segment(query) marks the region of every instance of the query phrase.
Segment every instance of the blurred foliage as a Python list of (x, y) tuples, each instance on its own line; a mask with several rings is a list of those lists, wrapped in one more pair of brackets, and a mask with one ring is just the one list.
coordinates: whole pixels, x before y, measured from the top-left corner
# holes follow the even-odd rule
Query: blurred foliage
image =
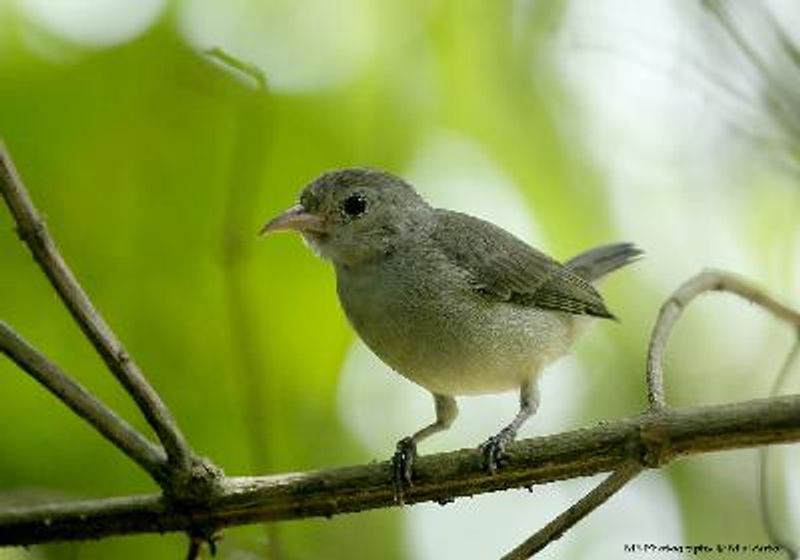
[[(172, 409), (192, 444), (231, 474), (273, 473), (330, 467), (373, 459), (345, 428), (336, 405), (337, 376), (353, 336), (336, 304), (332, 271), (289, 236), (257, 244), (256, 233), (263, 220), (290, 204), (303, 184), (324, 170), (352, 165), (378, 166), (402, 174), (429, 133), (443, 128), (474, 140), (518, 187), (551, 252), (560, 258), (617, 236), (606, 178), (559, 126), (557, 116), (574, 110), (571, 98), (546, 54), (570, 2), (493, 2), (450, 0), (376, 3), (360, 2), (376, 49), (353, 75), (325, 87), (300, 89), (270, 86), (263, 90), (206, 57), (186, 39), (177, 15), (188, 1), (170, 3), (156, 22), (130, 41), (101, 48), (71, 42), (35, 24), (17, 2), (0, 0), (0, 132), (62, 251), (91, 296)], [(152, 484), (134, 466), (7, 361), (0, 361), (0, 505), (154, 491)], [(89, 347), (15, 236), (9, 215), (0, 210), (0, 314), (26, 337), (143, 431), (147, 426)], [(327, 558), (399, 558), (408, 556), (401, 514), (395, 510), (282, 524), (267, 533), (260, 526), (231, 530), (222, 545), (222, 557)], [(627, 328), (609, 330), (584, 346), (588, 387), (580, 422), (635, 413), (645, 404), (641, 372), (648, 329), (659, 299), (656, 288), (640, 279), (635, 290), (612, 281), (605, 292)], [(684, 514), (687, 542), (721, 534), (712, 527), (735, 527), (741, 538), (764, 539), (756, 514), (725, 506), (725, 498), (742, 489), (732, 480), (712, 481), (689, 461), (669, 470)], [(183, 554), (185, 538), (173, 534), (44, 547), (19, 557), (86, 558), (176, 558)], [(245, 2), (256, 29), (272, 9), (292, 9), (289, 1)], [(690, 356), (676, 359), (675, 370), (696, 367)], [(757, 237), (769, 236), (769, 225), (760, 224)], [(696, 385), (684, 389), (690, 401)]]

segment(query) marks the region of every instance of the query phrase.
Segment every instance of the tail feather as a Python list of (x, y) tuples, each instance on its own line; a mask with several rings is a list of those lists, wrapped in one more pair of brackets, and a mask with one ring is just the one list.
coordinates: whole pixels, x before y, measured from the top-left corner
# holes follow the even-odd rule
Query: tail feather
[(612, 272), (637, 260), (642, 256), (643, 252), (631, 243), (616, 243), (597, 247), (580, 254), (566, 262), (565, 266), (584, 279), (590, 282), (594, 281)]

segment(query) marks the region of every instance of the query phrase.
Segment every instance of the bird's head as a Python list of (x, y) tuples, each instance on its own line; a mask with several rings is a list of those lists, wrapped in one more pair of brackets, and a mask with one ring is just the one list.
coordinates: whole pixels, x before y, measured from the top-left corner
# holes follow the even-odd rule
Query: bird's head
[(422, 231), (431, 219), (431, 208), (408, 183), (391, 174), (371, 169), (352, 168), (324, 173), (304, 188), (297, 204), (271, 220), (261, 229), (262, 235), (279, 231), (298, 231), (319, 255), (339, 265), (352, 266), (386, 257), (405, 241), (413, 241), (415, 235)]

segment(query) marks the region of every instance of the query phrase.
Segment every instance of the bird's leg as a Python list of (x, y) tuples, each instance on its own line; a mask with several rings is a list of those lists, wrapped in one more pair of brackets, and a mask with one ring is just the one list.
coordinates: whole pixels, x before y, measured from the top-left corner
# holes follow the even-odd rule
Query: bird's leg
[(413, 464), (417, 456), (417, 444), (424, 439), (434, 434), (449, 429), (458, 414), (457, 401), (452, 397), (433, 393), (436, 415), (436, 420), (429, 425), (419, 430), (412, 435), (403, 439), (398, 442), (396, 451), (392, 459), (393, 473), (397, 501), (402, 503), (403, 489), (411, 485)]
[(537, 383), (533, 380), (527, 380), (520, 388), (520, 409), (512, 422), (495, 435), (491, 437), (479, 447), (483, 454), (486, 469), (492, 474), (497, 470), (505, 455), (505, 449), (515, 438), (520, 427), (532, 416), (536, 413), (539, 405), (539, 393)]

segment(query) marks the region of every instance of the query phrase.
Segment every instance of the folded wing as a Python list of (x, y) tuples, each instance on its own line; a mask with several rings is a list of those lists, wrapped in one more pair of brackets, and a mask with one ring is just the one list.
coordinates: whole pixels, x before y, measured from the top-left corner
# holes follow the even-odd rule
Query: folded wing
[(565, 266), (502, 229), (486, 221), (467, 215), (446, 210), (437, 210), (437, 226), (432, 234), (437, 244), (453, 264), (464, 269), (468, 274), (475, 291), (487, 298), (524, 306), (606, 318), (615, 318), (607, 309), (600, 295), (589, 282)]

